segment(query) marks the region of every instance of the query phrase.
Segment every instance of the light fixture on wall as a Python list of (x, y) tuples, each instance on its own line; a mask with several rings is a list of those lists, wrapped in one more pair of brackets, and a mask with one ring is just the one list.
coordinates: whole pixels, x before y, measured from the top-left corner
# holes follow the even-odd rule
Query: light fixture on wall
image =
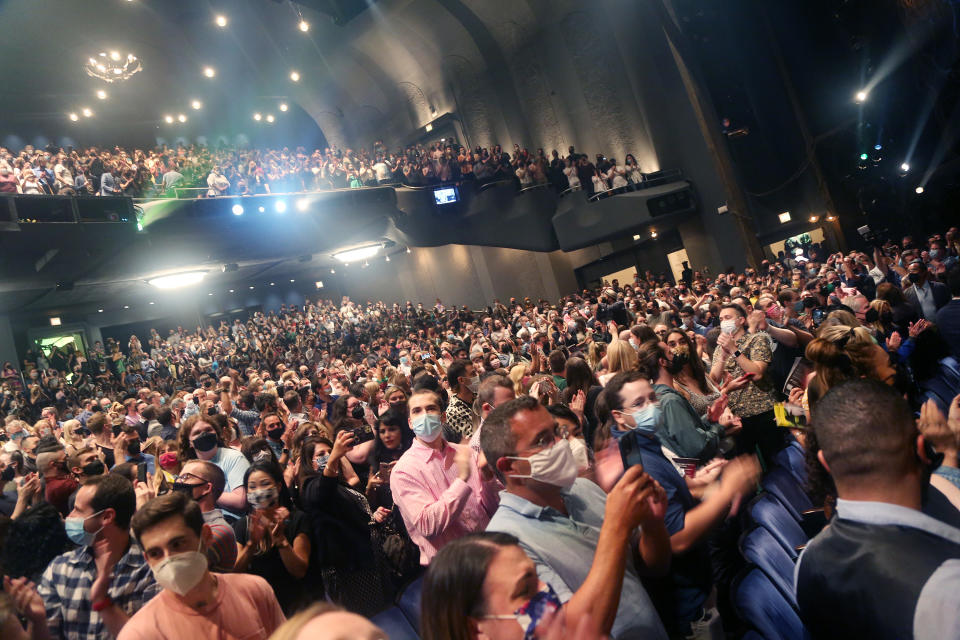
[(425, 131), (427, 132), (431, 132), (433, 128), (433, 127), (432, 123), (429, 123), (425, 125)]
[(781, 224), (791, 222), (791, 215), (789, 211), (786, 211), (779, 214), (778, 213), (778, 217)]
[(342, 251), (333, 254), (334, 258), (345, 263), (362, 260), (375, 256), (381, 248), (380, 244), (370, 245)]
[(50, 320), (50, 325), (53, 326), (59, 326), (63, 323), (62, 322), (60, 317), (51, 317)]
[(206, 275), (206, 271), (190, 271), (186, 272), (157, 277), (147, 280), (148, 284), (161, 289), (173, 289), (196, 284), (202, 281)]

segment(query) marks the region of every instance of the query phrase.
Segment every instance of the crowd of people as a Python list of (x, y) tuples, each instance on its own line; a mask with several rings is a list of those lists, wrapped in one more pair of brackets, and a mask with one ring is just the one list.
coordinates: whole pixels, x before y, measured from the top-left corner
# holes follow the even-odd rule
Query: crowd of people
[(554, 150), (548, 156), (541, 147), (534, 153), (516, 144), (510, 153), (500, 147), (469, 149), (449, 138), (428, 145), (418, 144), (390, 151), (380, 142), (359, 150), (330, 147), (309, 151), (304, 148), (256, 149), (194, 145), (163, 146), (148, 150), (62, 148), (51, 145), (41, 149), (29, 146), (18, 152), (0, 148), (0, 193), (158, 197), (213, 197), (302, 192), (384, 185), (424, 186), (445, 183), (513, 181), (521, 188), (547, 183), (559, 192), (582, 189), (591, 195), (639, 187), (645, 176), (633, 155), (628, 153), (622, 162), (597, 154), (594, 162), (570, 146), (565, 156)]
[(780, 449), (799, 444), (806, 450), (810, 497), (832, 517), (799, 558), (794, 598), (812, 637), (941, 638), (960, 634), (956, 559), (960, 557), (960, 236), (954, 227), (944, 234), (830, 255), (820, 246), (714, 276), (688, 269), (679, 281), (648, 272), (551, 301), (517, 297), (478, 310), (436, 303), (310, 300), (243, 320), (95, 344), (88, 351), (31, 349), (0, 372), (5, 420), (0, 462), (1, 628), (5, 638), (383, 638), (370, 618), (389, 606), (407, 584), (423, 579), (419, 635), (426, 640), (493, 638), (724, 638), (750, 626), (730, 604), (731, 578), (745, 563), (737, 548), (745, 505)]

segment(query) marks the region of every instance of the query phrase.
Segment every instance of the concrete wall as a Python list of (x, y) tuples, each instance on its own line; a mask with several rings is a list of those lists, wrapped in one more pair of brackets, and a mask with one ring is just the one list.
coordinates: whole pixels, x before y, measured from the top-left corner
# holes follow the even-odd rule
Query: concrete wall
[(486, 307), (493, 299), (507, 300), (512, 296), (555, 300), (576, 290), (576, 282), (569, 256), (563, 252), (539, 253), (508, 249), (459, 245), (447, 245), (439, 247), (415, 248), (409, 253), (392, 254), (390, 263), (378, 257), (365, 268), (354, 265), (337, 269), (338, 286), (343, 293), (358, 301), (381, 300), (388, 302), (422, 302), (426, 305), (439, 298), (446, 304), (468, 305), (472, 308)]

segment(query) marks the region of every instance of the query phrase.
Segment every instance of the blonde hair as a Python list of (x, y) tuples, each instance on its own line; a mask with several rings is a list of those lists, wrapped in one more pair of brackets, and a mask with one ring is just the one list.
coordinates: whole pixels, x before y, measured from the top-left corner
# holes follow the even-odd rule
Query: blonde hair
[(328, 613), (346, 611), (346, 610), (332, 603), (320, 601), (294, 615), (290, 618), (274, 631), (269, 640), (296, 640), (305, 626), (312, 620), (317, 617)]
[(635, 351), (628, 341), (626, 341), (615, 338), (610, 342), (606, 353), (607, 365), (607, 372), (611, 374), (635, 369), (637, 361), (637, 356)]
[(869, 329), (872, 329), (878, 337), (884, 335), (885, 330), (882, 323), (881, 318), (884, 314), (892, 314), (892, 307), (888, 301), (880, 299), (876, 299), (870, 302), (868, 309), (877, 311), (878, 316), (877, 320), (867, 325)]
[(523, 384), (523, 379), (526, 374), (526, 365), (516, 364), (510, 370), (508, 376), (512, 382), (514, 387), (514, 391), (517, 397), (524, 395), (526, 391)]

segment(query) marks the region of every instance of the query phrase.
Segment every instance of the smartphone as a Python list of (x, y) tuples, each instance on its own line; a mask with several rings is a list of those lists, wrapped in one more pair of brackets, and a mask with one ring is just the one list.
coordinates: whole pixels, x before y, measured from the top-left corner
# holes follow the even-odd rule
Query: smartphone
[(142, 462), (137, 464), (137, 476), (138, 482), (146, 482), (147, 478), (147, 462)]
[(354, 446), (361, 443), (372, 440), (375, 437), (371, 429), (364, 427), (358, 427), (351, 430), (354, 440)]
[(392, 462), (393, 463), (383, 464), (380, 467), (379, 474), (381, 478), (384, 482), (389, 482), (390, 476), (392, 469), (396, 463)]

